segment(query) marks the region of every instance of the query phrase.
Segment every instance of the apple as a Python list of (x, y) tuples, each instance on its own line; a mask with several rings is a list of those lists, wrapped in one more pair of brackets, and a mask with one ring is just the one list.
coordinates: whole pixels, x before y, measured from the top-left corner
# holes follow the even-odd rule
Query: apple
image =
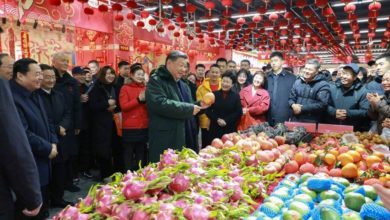
[(305, 203), (298, 201), (294, 201), (290, 203), (289, 210), (294, 210), (298, 212), (303, 216), (304, 216), (310, 212), (310, 207)]
[(296, 187), (296, 183), (292, 182), (294, 181), (287, 180), (283, 180), (281, 183), (282, 185), (287, 187), (290, 188), (295, 188)]
[(224, 134), (221, 138), (222, 142), (225, 143), (227, 142), (225, 141), (231, 140), (231, 135), (229, 134)]
[(345, 194), (344, 200), (346, 207), (355, 211), (360, 212), (361, 207), (366, 203), (366, 200), (364, 196), (358, 193), (352, 192)]
[(290, 196), (288, 191), (286, 190), (279, 189), (275, 191), (270, 195), (272, 196), (276, 196), (280, 198), (288, 198)]
[(299, 171), (301, 174), (310, 173), (314, 174), (315, 173), (315, 169), (314, 165), (309, 163), (304, 163), (306, 164), (301, 165)]
[(346, 179), (342, 177), (336, 177), (332, 178), (334, 181), (345, 186), (345, 187), (349, 187), (350, 186), (350, 182)]
[(210, 92), (209, 92), (204, 95), (202, 100), (204, 104), (208, 106), (214, 104), (215, 100), (215, 96), (214, 93)]
[(304, 173), (301, 177), (302, 182), (305, 182), (309, 179), (307, 178), (313, 177), (313, 174), (309, 173)]
[(222, 148), (223, 147), (223, 143), (221, 139), (217, 138), (214, 138), (211, 144), (213, 147), (218, 148)]
[(365, 196), (370, 198), (371, 200), (375, 201), (377, 199), (378, 195), (376, 192), (376, 191), (373, 186), (367, 185), (363, 185), (365, 186), (362, 186), (365, 192)]
[(272, 212), (272, 214), (271, 213), (267, 212), (264, 213), (267, 213), (268, 214), (268, 213), (272, 215), (268, 215), (270, 217), (274, 217), (280, 212), (280, 208), (277, 205), (270, 202), (266, 202), (261, 205), (260, 211), (264, 210), (268, 210)]
[(327, 220), (340, 220), (341, 218), (341, 216), (333, 209), (326, 207), (321, 207), (320, 214), (320, 219)]
[(240, 135), (236, 134), (238, 135), (233, 135), (233, 136), (232, 140), (235, 145), (239, 140), (241, 140), (242, 139)]
[(344, 194), (346, 194), (354, 191), (358, 189), (360, 186), (356, 184), (351, 184), (351, 185), (344, 189)]
[(234, 146), (233, 142), (229, 140), (228, 139), (225, 143), (224, 141), (223, 148), (229, 148)]
[(284, 167), (285, 172), (288, 174), (292, 173), (296, 173), (299, 169), (299, 165), (298, 164), (295, 160), (291, 160), (291, 161), (287, 163)]
[(338, 201), (336, 200), (340, 199), (340, 195), (334, 191), (332, 190), (328, 190), (324, 191), (320, 193), (320, 197), (321, 201), (324, 200), (328, 199), (332, 199)]
[(285, 144), (286, 138), (283, 136), (276, 136), (274, 139), (277, 143), (279, 146)]
[(268, 165), (264, 167), (263, 172), (264, 175), (270, 174), (274, 173), (278, 171), (276, 167), (269, 164)]
[(311, 202), (313, 201), (312, 197), (306, 194), (299, 194), (295, 196), (294, 196), (293, 200), (296, 201), (307, 202)]
[(362, 220), (359, 213), (358, 213), (354, 211), (350, 211), (348, 212), (347, 212), (342, 215), (342, 219), (345, 220)]
[(330, 206), (332, 207), (336, 205), (336, 201), (332, 199), (324, 199), (326, 200), (322, 200), (318, 205), (319, 206)]
[(302, 186), (304, 187), (301, 187), (301, 192), (308, 195), (313, 199), (315, 199), (317, 195), (317, 193), (311, 190), (306, 186)]
[(256, 155), (258, 160), (261, 162), (269, 162), (269, 159), (267, 153), (266, 153), (263, 151), (257, 151)]
[(284, 204), (283, 200), (277, 197), (273, 196), (271, 196), (267, 197), (264, 201), (265, 202), (270, 202), (276, 205), (281, 209), (284, 205)]
[(300, 220), (302, 219), (302, 215), (298, 212), (294, 210), (289, 210), (285, 212), (282, 215), (282, 219), (285, 220)]
[(341, 177), (342, 175), (341, 169), (337, 168), (334, 168), (329, 171), (329, 175), (333, 177)]

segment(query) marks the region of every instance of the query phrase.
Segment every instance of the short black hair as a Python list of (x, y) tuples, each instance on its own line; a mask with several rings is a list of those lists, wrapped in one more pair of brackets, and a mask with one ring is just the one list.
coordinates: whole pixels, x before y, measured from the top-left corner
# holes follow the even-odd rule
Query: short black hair
[(278, 57), (282, 59), (283, 61), (284, 59), (284, 57), (282, 53), (278, 51), (275, 51), (271, 53), (270, 58), (271, 59), (274, 57)]
[(221, 62), (225, 62), (227, 65), (227, 59), (226, 59), (222, 57), (218, 58), (216, 61), (216, 63)]
[(96, 60), (91, 60), (87, 63), (89, 64), (93, 63), (97, 66), (99, 66), (99, 62)]
[(206, 69), (204, 68), (206, 68), (204, 64), (197, 64), (195, 67), (195, 69), (202, 68)]
[(333, 76), (337, 76), (338, 71), (333, 71), (331, 75)]
[(188, 59), (188, 58), (187, 54), (181, 51), (175, 50), (172, 51), (168, 54), (166, 59), (165, 64), (166, 65), (168, 60), (173, 61), (173, 62), (180, 58), (187, 59)]
[(209, 69), (213, 68), (214, 67), (218, 68), (219, 69), (221, 68), (216, 64), (212, 64)]
[[(112, 85), (116, 83), (117, 77), (114, 69), (110, 66), (107, 65), (100, 69), (100, 70), (97, 75), (97, 80), (104, 84), (112, 84)], [(111, 71), (115, 76), (115, 78), (113, 82), (112, 83), (108, 83), (106, 79), (105, 78), (107, 74), (108, 69), (109, 70), (111, 70)]]
[(390, 62), (390, 53), (384, 53), (382, 54), (376, 58), (376, 61), (380, 59), (384, 58)]
[(135, 63), (131, 65), (130, 68), (130, 73), (133, 74), (137, 71), (139, 70), (143, 70), (142, 64), (140, 63)]
[(250, 65), (251, 65), (250, 61), (248, 59), (244, 59), (243, 61), (242, 59), (240, 63), (246, 62)]
[(126, 61), (120, 61), (118, 64), (118, 68), (122, 68), (120, 67), (124, 66), (130, 65), (130, 63)]
[(14, 63), (13, 70), (13, 74), (12, 79), (16, 79), (17, 77), (17, 73), (23, 73), (21, 74), (26, 75), (27, 72), (29, 72), (29, 65), (32, 64), (38, 64), (38, 62), (33, 59), (29, 58), (23, 58), (18, 60)]
[(4, 57), (8, 57), (10, 55), (6, 53), (0, 53), (0, 67), (2, 64), (2, 60)]
[(367, 65), (371, 67), (375, 65), (375, 61), (373, 60), (369, 60), (371, 61), (368, 61)]
[(40, 67), (42, 71), (49, 70), (54, 70), (53, 67), (50, 66), (46, 64), (39, 64)]
[(227, 70), (221, 75), (221, 79), (225, 77), (227, 77), (231, 79), (233, 84), (236, 82), (236, 77), (233, 71), (229, 70)]
[(236, 63), (236, 62), (232, 60), (230, 60), (229, 59), (228, 64), (231, 63), (237, 64)]

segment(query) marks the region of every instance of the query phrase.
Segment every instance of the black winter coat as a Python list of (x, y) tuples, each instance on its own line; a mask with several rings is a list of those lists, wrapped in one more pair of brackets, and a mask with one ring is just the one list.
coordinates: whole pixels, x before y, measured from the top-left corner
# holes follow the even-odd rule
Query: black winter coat
[(69, 149), (72, 149), (72, 139), (69, 139), (67, 135), (62, 137), (60, 134), (60, 126), (66, 129), (66, 134), (68, 134), (68, 130), (72, 123), (71, 120), (71, 113), (69, 107), (63, 103), (64, 98), (63, 94), (55, 90), (51, 90), (50, 94), (45, 91), (41, 89), (42, 90), (37, 90), (43, 101), (48, 117), (49, 123), (53, 126), (56, 133), (59, 141), (57, 145), (58, 155), (52, 160), (54, 163), (59, 162), (64, 162), (69, 158), (69, 154), (71, 153)]
[(42, 202), (40, 187), (38, 170), (31, 149), (30, 145), (14, 102), (8, 82), (0, 77), (0, 141), (1, 145), (0, 162), (0, 219), (5, 219), (8, 214), (11, 220), (14, 210), (13, 197), (10, 190), (12, 190), (16, 196), (16, 199), (20, 202), (22, 206), (30, 210), (37, 208)]
[(56, 74), (56, 84), (54, 89), (63, 94), (64, 98), (63, 104), (69, 107), (71, 114), (71, 123), (68, 130), (67, 129), (67, 133), (69, 140), (69, 146), (72, 146), (69, 149), (70, 155), (74, 156), (78, 154), (78, 144), (77, 139), (75, 135), (75, 129), (81, 129), (81, 124), (82, 122), (81, 117), (82, 113), (81, 112), (80, 91), (79, 84), (77, 80), (73, 78), (70, 74), (66, 73), (61, 77), (58, 70), (54, 69)]
[(322, 74), (317, 74), (311, 82), (307, 83), (301, 78), (297, 79), (291, 91), (289, 99), (289, 105), (296, 104), (302, 105), (301, 113), (298, 115), (292, 115), (292, 121), (304, 122), (319, 123), (324, 121), (326, 117), (327, 110), (327, 106), (329, 101), (330, 93), (330, 88), (325, 76)]
[[(216, 138), (221, 138), (225, 134), (231, 133), (237, 131), (237, 127), (240, 121), (241, 117), (243, 113), (242, 111), (242, 107), (239, 95), (231, 90), (227, 93), (226, 97), (223, 96), (223, 90), (219, 90), (214, 92), (215, 98), (215, 103), (209, 107), (206, 111), (206, 115), (210, 120), (210, 130), (209, 130), (211, 139)], [(226, 121), (226, 127), (220, 127), (217, 122), (218, 117)]]
[(272, 73), (268, 74), (266, 88), (270, 96), (270, 102), (271, 104), (267, 114), (268, 123), (273, 126), (278, 123), (283, 123), (286, 121), (288, 121), (292, 114), (291, 109), (289, 103), (289, 96), (292, 88), (297, 78), (296, 76), (285, 70), (283, 70), (278, 76)]
[[(354, 126), (354, 131), (368, 131), (370, 123), (367, 112), (369, 108), (369, 103), (366, 97), (367, 91), (362, 83), (357, 79), (350, 89), (345, 90), (340, 82), (336, 82), (336, 84), (330, 85), (330, 95), (329, 104), (327, 110), (328, 114), (328, 118), (327, 122), (331, 124), (348, 125)], [(347, 120), (340, 120), (336, 119), (336, 109), (345, 109), (347, 112)]]
[(107, 110), (109, 106), (108, 102), (109, 98), (116, 99), (115, 94), (115, 90), (114, 86), (109, 85), (105, 85), (98, 81), (97, 80), (94, 87), (91, 91), (89, 95), (89, 106), (91, 110), (91, 124), (93, 129), (91, 129), (92, 145), (96, 152), (97, 156), (104, 158), (110, 158), (111, 156), (113, 146), (112, 146), (114, 135), (116, 131), (115, 124), (113, 118), (113, 113)]

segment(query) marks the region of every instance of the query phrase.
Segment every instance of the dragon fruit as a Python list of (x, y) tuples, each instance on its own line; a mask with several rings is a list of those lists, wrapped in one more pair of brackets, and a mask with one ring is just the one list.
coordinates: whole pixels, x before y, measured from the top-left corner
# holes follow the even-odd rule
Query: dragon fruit
[(136, 210), (132, 218), (130, 219), (135, 220), (148, 220), (150, 219), (150, 215), (146, 212), (139, 209), (137, 210)]
[(124, 186), (122, 189), (122, 194), (127, 198), (125, 199), (133, 200), (137, 200), (144, 196), (146, 187), (146, 183), (142, 181), (136, 181), (132, 182), (126, 182), (125, 181)]
[(180, 193), (188, 190), (188, 189), (190, 185), (190, 178), (182, 174), (178, 174), (174, 179), (169, 185), (169, 189), (173, 191), (173, 192)]
[(184, 209), (184, 216), (189, 220), (208, 220), (210, 217), (210, 213), (206, 208), (201, 205), (197, 204), (194, 204)]
[(113, 219), (118, 220), (126, 220), (130, 219), (132, 211), (130, 207), (125, 203), (123, 203), (119, 205), (114, 205), (113, 209), (112, 210), (112, 215)]

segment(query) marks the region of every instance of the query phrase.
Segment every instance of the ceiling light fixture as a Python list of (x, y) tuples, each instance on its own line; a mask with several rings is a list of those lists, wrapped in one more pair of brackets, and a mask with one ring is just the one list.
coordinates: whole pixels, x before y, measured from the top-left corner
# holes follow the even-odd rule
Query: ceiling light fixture
[[(142, 10), (149, 11), (154, 11), (159, 8), (156, 6), (152, 7), (147, 7)], [(170, 9), (174, 7), (170, 5), (169, 5), (165, 5), (164, 4), (163, 9)], [(182, 7), (186, 5), (184, 3), (180, 3), (179, 2), (178, 6)]]
[[(384, 32), (387, 30), (384, 28), (379, 28), (378, 30), (377, 28), (375, 32)], [(368, 33), (368, 30), (366, 29), (364, 30), (360, 30), (359, 33), (361, 34)], [(345, 34), (349, 35), (353, 34), (353, 31), (349, 31), (345, 32)]]
[[(260, 13), (254, 12), (253, 13), (241, 14), (232, 15), (231, 18), (234, 19), (239, 18), (252, 17), (258, 15), (260, 15)], [(279, 11), (271, 10), (272, 11), (268, 11), (264, 14), (269, 15), (273, 13), (282, 14), (280, 13), (284, 13), (287, 11), (283, 10)]]
[[(385, 16), (381, 16), (383, 17), (379, 17), (378, 16), (377, 21), (387, 21), (389, 18)], [(358, 19), (357, 22), (360, 23), (366, 23), (368, 22), (368, 18), (361, 18), (363, 19)], [(341, 24), (349, 24), (352, 22), (348, 20), (344, 20), (339, 22)]]
[[(219, 18), (214, 18), (210, 19), (201, 19), (195, 22), (199, 23), (206, 23), (212, 21), (219, 21)], [(189, 21), (191, 22), (187, 22), (187, 24), (193, 24), (194, 22), (195, 21)]]
[[(360, 1), (355, 1), (349, 2), (356, 5), (370, 3), (374, 2), (371, 0), (362, 0)], [(340, 2), (338, 3), (334, 3), (333, 2), (332, 7), (343, 7), (347, 4)], [(379, 2), (382, 0), (377, 0), (377, 2)]]

